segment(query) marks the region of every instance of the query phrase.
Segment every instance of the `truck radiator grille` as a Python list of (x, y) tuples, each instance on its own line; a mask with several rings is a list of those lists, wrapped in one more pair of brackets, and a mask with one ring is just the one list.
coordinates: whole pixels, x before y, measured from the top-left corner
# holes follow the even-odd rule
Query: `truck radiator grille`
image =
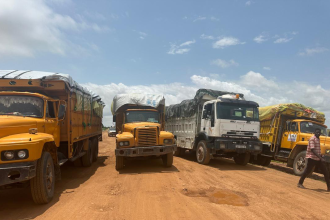
[(139, 129), (137, 130), (138, 138), (138, 146), (156, 146), (157, 144), (157, 129)]

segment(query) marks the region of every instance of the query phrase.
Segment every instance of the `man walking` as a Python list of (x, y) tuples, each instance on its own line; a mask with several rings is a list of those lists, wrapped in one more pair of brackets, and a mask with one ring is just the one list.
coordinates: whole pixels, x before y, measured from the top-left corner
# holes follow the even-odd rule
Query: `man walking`
[(323, 159), (321, 155), (320, 142), (319, 137), (322, 131), (318, 128), (316, 128), (314, 134), (309, 140), (309, 142), (307, 148), (306, 156), (307, 162), (307, 166), (304, 172), (301, 177), (297, 186), (300, 188), (304, 188), (303, 183), (305, 179), (311, 172), (314, 168), (316, 165), (318, 168), (324, 175), (325, 180), (327, 184), (327, 191), (330, 192), (330, 185), (329, 174), (324, 164), (322, 163), (326, 160)]

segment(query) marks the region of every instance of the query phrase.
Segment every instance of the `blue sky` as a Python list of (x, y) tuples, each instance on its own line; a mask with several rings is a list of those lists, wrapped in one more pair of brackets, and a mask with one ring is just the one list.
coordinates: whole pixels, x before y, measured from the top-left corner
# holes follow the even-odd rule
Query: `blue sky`
[[(299, 102), (325, 112), (330, 118), (330, 64), (330, 26), (330, 1), (275, 1), (259, 0), (249, 1), (245, 0), (217, 1), (179, 1), (141, 0), (121, 1), (99, 0), (92, 1), (82, 0), (77, 1), (69, 0), (0, 0), (0, 63), (1, 69), (27, 69), (67, 73), (73, 76), (76, 81), (99, 92), (109, 104), (116, 93), (125, 92), (146, 92), (163, 93), (167, 99), (167, 103), (172, 104), (194, 96), (196, 89), (203, 87), (241, 92), (245, 93), (248, 99), (258, 101), (262, 106), (287, 102)], [(106, 116), (109, 121), (111, 112), (106, 108)]]

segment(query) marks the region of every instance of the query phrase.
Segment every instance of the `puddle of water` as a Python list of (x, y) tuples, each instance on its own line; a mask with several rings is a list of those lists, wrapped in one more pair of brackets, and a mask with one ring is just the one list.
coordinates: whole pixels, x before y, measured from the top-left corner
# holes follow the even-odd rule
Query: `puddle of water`
[(243, 193), (231, 191), (232, 190), (227, 190), (211, 188), (210, 189), (202, 190), (193, 190), (185, 189), (183, 193), (185, 195), (191, 197), (195, 197), (208, 198), (208, 201), (217, 204), (225, 204), (235, 206), (248, 206), (248, 199)]

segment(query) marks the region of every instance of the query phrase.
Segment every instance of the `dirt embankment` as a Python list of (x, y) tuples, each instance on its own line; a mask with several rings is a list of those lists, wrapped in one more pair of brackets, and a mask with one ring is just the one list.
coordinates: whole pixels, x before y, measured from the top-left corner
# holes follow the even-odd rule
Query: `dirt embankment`
[(77, 168), (67, 165), (62, 168), (62, 180), (56, 183), (55, 199), (49, 204), (42, 206), (34, 205), (30, 197), (28, 189), (17, 189), (0, 191), (0, 220), (19, 219), (109, 219), (132, 219), (136, 220), (153, 219), (268, 219), (330, 219), (329, 213), (330, 193), (325, 192), (326, 187), (325, 183), (314, 179), (306, 179), (305, 186), (309, 189), (303, 190), (296, 187), (299, 178), (288, 173), (277, 170), (278, 166), (273, 164), (270, 168), (251, 165), (244, 167), (236, 165), (233, 161), (224, 159), (214, 160), (206, 166), (196, 163), (193, 155), (187, 153), (183, 158), (174, 157), (174, 166), (170, 168), (163, 168), (161, 160), (148, 160), (130, 161), (127, 167), (119, 174), (115, 169), (115, 160), (114, 156), (115, 138), (108, 138), (105, 133), (103, 140), (100, 144), (100, 152), (98, 160), (91, 168)]

